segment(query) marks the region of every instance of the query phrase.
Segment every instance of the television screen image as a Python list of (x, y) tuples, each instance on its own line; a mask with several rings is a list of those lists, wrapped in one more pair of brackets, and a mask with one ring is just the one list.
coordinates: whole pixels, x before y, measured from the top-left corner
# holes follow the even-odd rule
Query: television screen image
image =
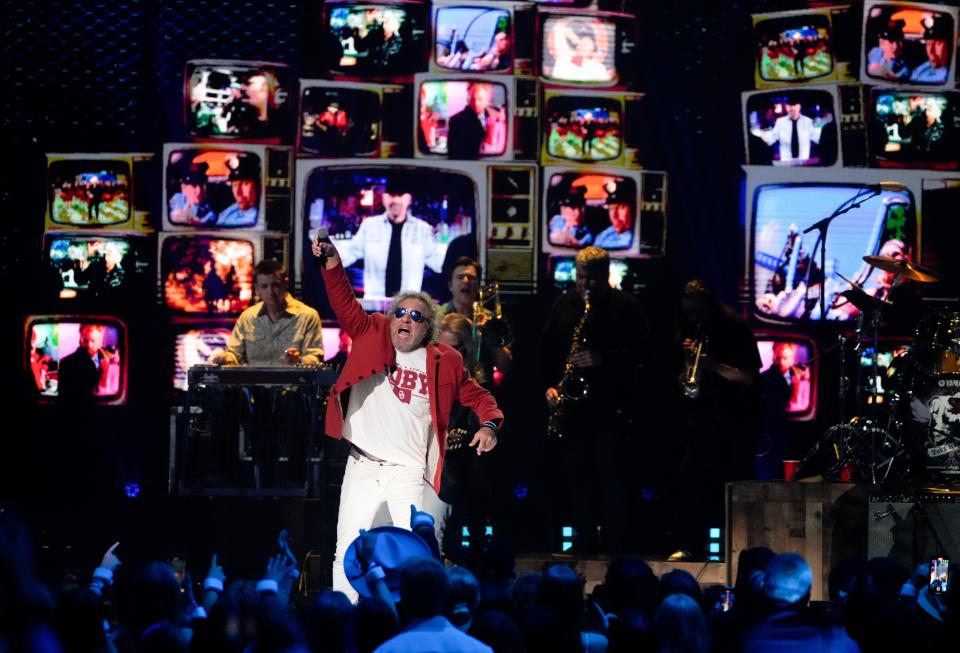
[[(575, 259), (571, 257), (551, 257), (550, 262), (553, 272), (552, 276), (555, 287), (562, 290), (572, 288), (576, 282), (576, 274)], [(608, 281), (611, 287), (622, 291), (624, 279), (630, 274), (628, 261), (623, 259), (611, 259)]]
[(249, 228), (259, 226), (263, 184), (261, 176), (262, 165), (261, 156), (253, 152), (198, 148), (172, 150), (167, 161), (166, 180), (166, 199), (170, 224), (210, 228)]
[(322, 327), (322, 335), (324, 351), (324, 362), (336, 365), (342, 366), (350, 352), (352, 347), (352, 339), (346, 332), (338, 327)]
[(836, 164), (838, 156), (838, 134), (834, 96), (827, 90), (792, 89), (788, 91), (776, 91), (747, 94), (745, 107), (748, 135), (748, 160), (750, 164), (789, 166), (831, 166)]
[(619, 81), (616, 63), (617, 31), (616, 22), (599, 16), (575, 15), (550, 15), (543, 20), (542, 31), (541, 75), (548, 81), (564, 83), (611, 85)]
[(863, 397), (865, 404), (862, 408), (867, 408), (875, 396), (878, 405), (895, 401), (898, 395), (909, 390), (906, 386), (905, 373), (909, 366), (917, 364), (908, 355), (911, 350), (911, 344), (907, 342), (899, 342), (881, 339), (875, 349), (872, 342), (864, 343), (859, 350), (859, 359), (860, 371), (864, 380)]
[(622, 151), (621, 102), (616, 99), (567, 97), (550, 97), (546, 105), (546, 122), (547, 126), (546, 145), (547, 153), (552, 157), (574, 161), (609, 161), (620, 157)]
[(815, 353), (812, 341), (787, 337), (779, 338), (774, 335), (765, 335), (756, 339), (762, 364), (760, 372), (760, 378), (768, 400), (782, 404), (787, 415), (793, 417), (810, 414), (816, 402), (815, 371), (813, 364)]
[(27, 362), (36, 389), (41, 397), (80, 400), (91, 398), (100, 403), (122, 403), (126, 394), (126, 354), (125, 329), (119, 321), (108, 318), (54, 316), (30, 318), (27, 323)]
[(189, 236), (168, 236), (161, 241), (160, 268), (166, 306), (173, 310), (186, 313), (221, 314), (237, 314), (251, 304), (253, 291), (254, 243), (248, 240), (222, 238), (210, 235), (193, 235)]
[(289, 114), (290, 91), (286, 67), (280, 64), (199, 60), (186, 63), (186, 106), (187, 128), (191, 136), (199, 138), (217, 138), (279, 141), (286, 130)]
[(380, 94), (372, 89), (324, 87), (307, 87), (302, 89), (299, 146), (300, 153), (325, 157), (371, 156), (377, 154), (380, 140), (380, 124), (382, 107)]
[(915, 167), (937, 169), (957, 169), (960, 165), (960, 137), (960, 107), (958, 103), (960, 95), (955, 92), (924, 92), (874, 89), (872, 93), (872, 109), (870, 123), (870, 137), (872, 158), (875, 164), (882, 167)]
[(864, 19), (863, 82), (887, 81), (913, 85), (939, 86), (953, 85), (953, 67), (957, 9), (935, 5), (908, 3), (875, 2), (865, 4)]
[[(319, 167), (307, 173), (304, 183), (304, 238), (312, 240), (318, 228), (326, 227), (346, 266), (355, 290), (362, 295), (368, 307), (377, 307), (376, 300), (384, 300), (402, 289), (425, 290), (436, 294), (438, 285), (445, 289), (446, 283), (441, 274), (446, 256), (477, 256), (477, 189), (475, 180), (469, 174), (426, 167), (379, 165), (381, 166)], [(312, 277), (319, 284), (313, 264), (308, 261), (304, 265), (305, 287)], [(394, 250), (390, 244), (399, 238), (399, 247)], [(397, 231), (392, 224), (403, 225)]]
[(507, 10), (498, 8), (461, 6), (437, 8), (435, 34), (435, 62), (441, 68), (453, 70), (482, 71), (511, 71), (513, 52), (511, 17)]
[(546, 181), (546, 204), (548, 219), (546, 227), (546, 242), (556, 250), (561, 249), (577, 250), (590, 245), (601, 247), (614, 253), (634, 248), (637, 239), (637, 219), (636, 212), (639, 189), (635, 179), (611, 174), (586, 174), (578, 172), (563, 172), (552, 174)]
[(124, 161), (103, 159), (80, 160), (68, 159), (51, 161), (48, 169), (50, 213), (53, 224), (76, 227), (121, 225), (131, 219), (130, 164)]
[(44, 259), (59, 273), (62, 280), (61, 299), (70, 299), (86, 292), (95, 296), (112, 294), (126, 289), (132, 285), (135, 276), (143, 273), (148, 265), (145, 254), (133, 239), (121, 237), (50, 232), (45, 236)]
[(791, 83), (833, 78), (835, 64), (831, 36), (831, 23), (828, 15), (817, 13), (804, 13), (791, 16), (773, 17), (756, 21), (754, 27), (757, 49), (759, 76), (762, 81)]
[(231, 328), (222, 325), (221, 327), (201, 327), (190, 329), (176, 335), (174, 349), (174, 368), (173, 385), (176, 390), (188, 391), (188, 370), (195, 365), (208, 365), (215, 355), (224, 351), (227, 346), (227, 341), (231, 333)]
[(446, 155), (456, 159), (477, 159), (483, 157), (500, 157), (506, 155), (508, 135), (508, 117), (507, 86), (502, 83), (483, 80), (436, 80), (421, 81), (419, 88), (417, 123), (418, 152), (422, 154)]
[[(878, 255), (911, 260), (915, 255), (917, 230), (913, 195), (907, 190), (882, 190), (880, 195), (867, 198), (872, 192), (862, 186), (821, 184), (769, 184), (758, 187), (754, 200), (753, 241), (753, 283), (755, 308), (759, 318), (799, 320), (803, 319), (820, 320), (819, 294), (825, 285), (826, 320), (846, 320), (856, 317), (861, 311), (841, 293), (851, 288), (850, 282), (858, 283), (868, 295), (886, 300), (894, 281), (894, 275), (874, 268), (862, 260), (865, 255)], [(859, 195), (862, 204), (835, 219), (829, 228), (825, 275), (820, 266), (820, 243), (816, 232), (802, 234), (804, 230)]]
[(352, 2), (331, 4), (326, 6), (328, 28), (334, 40), (335, 60), (331, 68), (334, 73), (359, 77), (377, 78), (405, 76), (421, 70), (425, 64), (426, 6), (413, 4), (391, 5)]

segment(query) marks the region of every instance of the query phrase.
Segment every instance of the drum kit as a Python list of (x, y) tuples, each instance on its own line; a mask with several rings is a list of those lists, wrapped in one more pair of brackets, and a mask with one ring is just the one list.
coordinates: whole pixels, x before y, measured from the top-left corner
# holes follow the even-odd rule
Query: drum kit
[[(851, 281), (851, 287), (840, 294), (861, 312), (856, 332), (841, 341), (842, 360), (846, 361), (849, 352), (855, 352), (868, 379), (865, 383), (862, 374), (856, 375), (855, 391), (859, 415), (830, 427), (801, 462), (798, 475), (820, 474), (827, 480), (859, 481), (882, 484), (888, 481), (919, 480), (931, 482), (960, 481), (960, 313), (947, 310), (931, 310), (919, 320), (912, 342), (906, 343), (895, 353), (881, 354), (879, 346), (881, 319), (900, 309), (888, 297), (870, 293)], [(884, 256), (864, 256), (864, 262), (893, 276), (892, 288), (907, 282), (928, 283), (939, 281), (940, 276), (934, 271), (903, 259)], [(850, 385), (844, 364), (840, 367), (840, 405), (845, 406)]]

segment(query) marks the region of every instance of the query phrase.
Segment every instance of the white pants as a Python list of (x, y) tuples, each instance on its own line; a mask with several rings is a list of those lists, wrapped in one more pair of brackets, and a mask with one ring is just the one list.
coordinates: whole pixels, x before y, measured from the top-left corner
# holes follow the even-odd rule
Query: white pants
[(373, 461), (361, 455), (353, 454), (347, 461), (341, 492), (337, 529), (337, 540), (332, 571), (333, 590), (344, 592), (354, 603), (358, 600), (358, 595), (346, 578), (343, 563), (346, 551), (361, 529), (371, 529), (375, 516), (382, 505), (386, 504), (393, 526), (410, 529), (410, 505), (416, 505), (418, 510), (423, 506), (424, 486), (423, 469)]

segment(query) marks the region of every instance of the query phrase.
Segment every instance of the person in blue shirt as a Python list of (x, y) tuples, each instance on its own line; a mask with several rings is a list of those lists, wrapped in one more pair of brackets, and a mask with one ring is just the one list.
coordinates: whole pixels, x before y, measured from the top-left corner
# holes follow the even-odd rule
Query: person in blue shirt
[(953, 36), (951, 27), (942, 15), (927, 19), (924, 23), (924, 33), (922, 41), (925, 47), (928, 60), (916, 67), (910, 77), (910, 81), (925, 84), (942, 84), (946, 83), (951, 53), (949, 44)]
[(867, 53), (867, 74), (872, 77), (890, 80), (900, 80), (905, 81), (910, 78), (910, 69), (903, 57), (903, 31), (905, 24), (905, 20), (892, 20), (878, 34), (878, 44)]
[(258, 217), (259, 183), (260, 179), (259, 162), (254, 156), (246, 153), (239, 153), (236, 158), (227, 160), (227, 164), (230, 169), (229, 181), (235, 202), (222, 211), (216, 221), (216, 226), (223, 227), (254, 227), (257, 223)]
[(584, 223), (585, 199), (586, 189), (583, 185), (573, 188), (559, 200), (559, 213), (551, 217), (549, 224), (549, 240), (551, 244), (556, 245), (581, 248), (593, 244), (594, 235)]
[(611, 225), (599, 233), (594, 244), (598, 247), (609, 250), (626, 249), (631, 247), (633, 239), (634, 223), (632, 208), (633, 198), (628, 197), (621, 184), (611, 183), (606, 187), (607, 195), (606, 205)]
[(190, 165), (188, 169), (181, 174), (180, 181), (180, 192), (173, 195), (169, 201), (170, 221), (175, 224), (196, 225), (204, 225), (216, 223), (217, 215), (206, 199), (207, 170), (208, 166), (205, 162), (195, 165)]

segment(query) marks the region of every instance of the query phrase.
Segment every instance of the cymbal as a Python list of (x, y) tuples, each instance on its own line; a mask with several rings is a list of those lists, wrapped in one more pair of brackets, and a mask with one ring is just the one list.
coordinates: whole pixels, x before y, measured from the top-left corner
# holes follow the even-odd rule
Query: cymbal
[(899, 275), (903, 278), (919, 282), (935, 282), (940, 280), (940, 275), (931, 269), (910, 262), (904, 259), (903, 260), (885, 256), (864, 256), (863, 260), (875, 268), (888, 272)]
[(870, 295), (858, 287), (853, 287), (838, 293), (844, 297), (852, 304), (864, 313), (879, 312), (884, 310), (893, 306), (891, 301), (879, 299)]

